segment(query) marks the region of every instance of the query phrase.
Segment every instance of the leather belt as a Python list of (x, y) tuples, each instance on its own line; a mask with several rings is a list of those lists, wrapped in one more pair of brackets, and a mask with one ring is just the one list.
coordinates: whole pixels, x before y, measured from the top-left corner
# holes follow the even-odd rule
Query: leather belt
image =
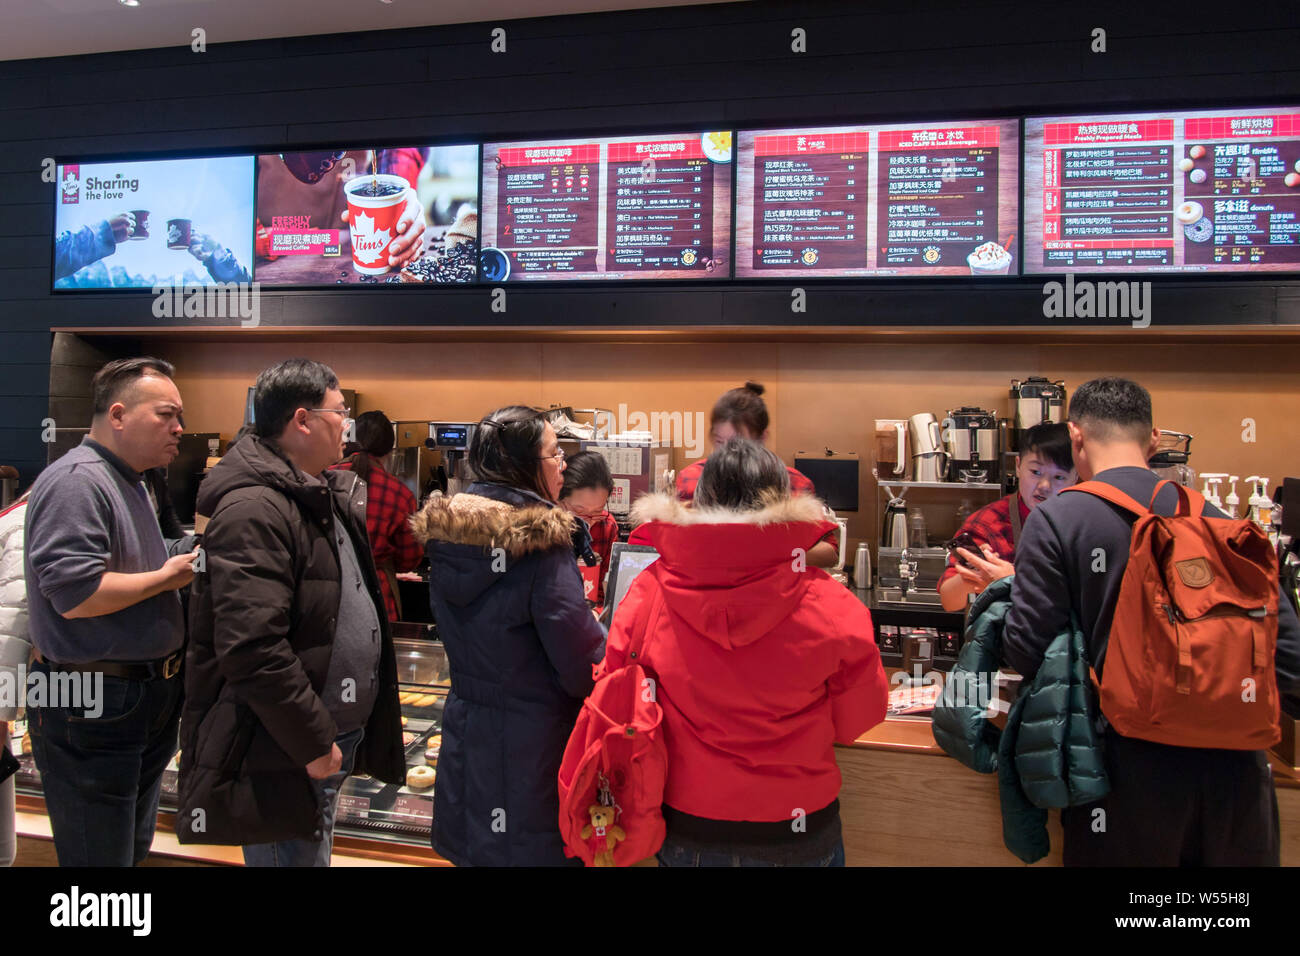
[(45, 661), (45, 666), (52, 671), (98, 672), (110, 676), (131, 680), (145, 681), (156, 680), (168, 680), (179, 674), (184, 658), (184, 650), (182, 649), (167, 657), (144, 662), (104, 661), (68, 664)]

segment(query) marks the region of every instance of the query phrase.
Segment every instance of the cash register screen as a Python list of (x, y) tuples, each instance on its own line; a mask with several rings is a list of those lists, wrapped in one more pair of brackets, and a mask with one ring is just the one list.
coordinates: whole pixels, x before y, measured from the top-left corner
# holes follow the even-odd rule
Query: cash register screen
[(659, 557), (657, 550), (652, 547), (643, 545), (633, 545), (617, 542), (612, 547), (611, 560), (607, 590), (608, 595), (606, 615), (604, 619), (608, 623), (636, 577)]
[(857, 511), (859, 507), (859, 460), (855, 458), (802, 458), (796, 457), (794, 467), (813, 483), (816, 495), (835, 511)]

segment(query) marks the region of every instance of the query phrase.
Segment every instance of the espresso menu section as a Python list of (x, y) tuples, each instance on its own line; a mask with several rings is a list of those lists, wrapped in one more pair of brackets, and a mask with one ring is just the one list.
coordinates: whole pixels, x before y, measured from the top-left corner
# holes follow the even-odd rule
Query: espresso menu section
[(1078, 270), (1171, 271), (1293, 270), (1300, 262), (1300, 110), (1253, 110), (1236, 113), (1205, 112), (1094, 117), (1065, 117), (1026, 121), (1026, 258), (1030, 272)]
[[(614, 225), (606, 256), (606, 271), (677, 269), (689, 270), (714, 257), (711, 224), (713, 220), (713, 180), (715, 165), (705, 156), (697, 137), (677, 140), (609, 144), (608, 166), (612, 188), (607, 191), (606, 221)], [(722, 167), (725, 175), (730, 175), (730, 167)]]
[(737, 275), (755, 277), (889, 275), (1001, 275), (1013, 272), (1013, 242), (1018, 222), (1019, 124), (1014, 119), (964, 123), (741, 132), (739, 143), (738, 178), (741, 202), (737, 210)]
[(482, 277), (490, 282), (568, 279), (730, 278), (732, 135), (728, 130), (690, 134), (606, 138), (576, 142), (490, 144), (483, 149), (483, 226)]

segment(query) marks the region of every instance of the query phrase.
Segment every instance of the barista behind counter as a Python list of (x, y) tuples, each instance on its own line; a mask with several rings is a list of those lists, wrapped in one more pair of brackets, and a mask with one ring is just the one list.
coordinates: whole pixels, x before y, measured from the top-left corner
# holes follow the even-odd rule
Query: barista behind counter
[(958, 531), (957, 539), (965, 533), (983, 553), (985, 561), (978, 569), (959, 559), (967, 550), (959, 547), (949, 554), (947, 567), (940, 578), (938, 588), (942, 605), (946, 611), (964, 611), (970, 594), (979, 593), (996, 579), (1014, 572), (1015, 547), (1024, 521), (1035, 507), (1077, 481), (1067, 425), (1060, 423), (1041, 423), (1025, 431), (1016, 467), (1018, 492), (993, 502), (970, 515)]
[[(762, 396), (765, 390), (763, 385), (748, 380), (742, 387), (730, 389), (719, 398), (712, 409), (710, 438), (714, 448), (720, 447), (733, 437), (747, 438), (765, 444), (769, 435), (770, 416)], [(831, 531), (807, 552), (808, 566), (828, 568), (838, 563), (840, 546), (838, 532)], [(688, 504), (693, 502), (696, 486), (703, 472), (707, 457), (685, 467), (677, 477), (676, 488), (678, 499)], [(787, 466), (791, 494), (815, 496), (814, 484), (795, 468)], [(641, 543), (634, 531), (629, 543)]]

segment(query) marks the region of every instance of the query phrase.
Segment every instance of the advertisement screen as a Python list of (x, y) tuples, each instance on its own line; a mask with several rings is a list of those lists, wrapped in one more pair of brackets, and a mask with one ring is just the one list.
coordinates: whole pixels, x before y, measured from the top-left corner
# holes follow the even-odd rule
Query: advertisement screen
[(474, 145), (333, 150), (261, 155), (257, 157), (256, 280), (267, 286), (324, 286), (389, 283), (466, 283), (475, 281), (478, 261), (478, 147)]
[(72, 164), (58, 166), (53, 275), (55, 289), (147, 288), (249, 281), (252, 264), (253, 220), (253, 157), (237, 157)]
[(1017, 120), (968, 121), (748, 131), (738, 133), (736, 276), (753, 278), (885, 276), (1004, 275), (1018, 273), (1015, 236), (1018, 227), (1019, 125)]
[(1269, 108), (1067, 116), (1025, 120), (1025, 271), (1030, 273), (1091, 272), (1300, 272), (1300, 108)]
[(483, 280), (489, 282), (582, 279), (722, 279), (730, 277), (732, 134), (728, 131), (624, 137), (580, 137), (558, 141), (485, 145), (483, 159)]

